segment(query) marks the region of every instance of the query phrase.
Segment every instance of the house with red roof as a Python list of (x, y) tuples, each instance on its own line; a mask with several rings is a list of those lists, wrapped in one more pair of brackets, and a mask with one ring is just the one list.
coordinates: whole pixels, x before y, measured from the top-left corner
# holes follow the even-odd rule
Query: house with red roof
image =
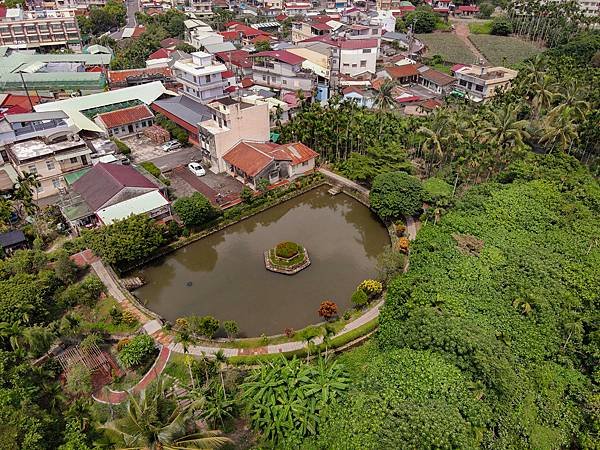
[(253, 79), (255, 84), (280, 91), (282, 94), (286, 92), (294, 92), (301, 90), (309, 95), (312, 91), (315, 80), (313, 74), (309, 70), (303, 69), (302, 64), (306, 59), (300, 56), (285, 50), (280, 50), (276, 51), (267, 51), (255, 53), (250, 56), (253, 61)]
[(144, 104), (139, 105), (99, 114), (94, 119), (95, 123), (101, 128), (108, 137), (123, 137), (142, 132), (146, 128), (152, 126), (154, 122), (154, 115), (150, 109)]
[(244, 50), (234, 50), (230, 51), (220, 52), (215, 53), (215, 57), (220, 61), (224, 63), (229, 70), (231, 70), (240, 76), (248, 75), (252, 73), (252, 60), (248, 51)]
[(454, 14), (457, 15), (465, 17), (471, 17), (479, 13), (479, 7), (476, 5), (461, 5), (455, 10)]
[(235, 38), (239, 39), (240, 42), (245, 45), (249, 45), (252, 39), (259, 36), (263, 36), (270, 37), (270, 34), (264, 31), (256, 29), (242, 23), (235, 21), (230, 21), (225, 24), (226, 30), (227, 31), (219, 33), (223, 36), (225, 40), (235, 41)]
[(348, 86), (342, 90), (344, 100), (349, 101), (353, 101), (358, 105), (367, 108), (372, 108), (375, 100), (376, 94), (372, 89), (368, 89), (363, 87), (355, 86)]
[(69, 186), (67, 194), (61, 204), (61, 211), (75, 232), (83, 228), (89, 228), (100, 225), (109, 225), (118, 220), (126, 219), (132, 215), (145, 214), (157, 220), (166, 221), (172, 219), (170, 203), (166, 197), (166, 187), (151, 175), (140, 168), (111, 163), (98, 163), (85, 173), (80, 176)]
[(384, 70), (387, 76), (390, 79), (400, 84), (408, 84), (417, 82), (418, 77), (419, 73), (417, 69), (422, 65), (419, 64), (404, 64), (399, 66), (395, 65), (387, 67)]
[(135, 69), (117, 70), (110, 70), (107, 74), (107, 78), (109, 82), (109, 86), (111, 90), (148, 83), (155, 81), (161, 81), (166, 87), (174, 87), (174, 80), (170, 67), (151, 67)]
[(238, 179), (248, 186), (256, 190), (258, 181), (265, 178), (271, 185), (284, 180), (292, 179), (314, 171), (316, 158), (320, 155), (316, 152), (300, 142), (279, 145), (272, 143), (259, 143), (243, 141), (232, 148), (223, 158), (226, 164), (228, 174)]

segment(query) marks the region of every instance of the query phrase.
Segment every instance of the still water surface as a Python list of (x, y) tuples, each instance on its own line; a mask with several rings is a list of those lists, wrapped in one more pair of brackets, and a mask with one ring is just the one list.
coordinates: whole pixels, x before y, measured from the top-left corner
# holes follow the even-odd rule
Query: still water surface
[[(386, 229), (365, 206), (345, 194), (329, 195), (326, 187), (322, 187), (277, 206), (187, 246), (147, 266), (139, 271), (148, 283), (135, 293), (151, 309), (172, 322), (177, 318), (192, 315), (212, 315), (221, 321), (234, 320), (238, 322), (242, 336), (256, 336), (282, 333), (288, 327), (298, 329), (320, 321), (317, 312), (320, 302), (327, 299), (335, 301), (341, 314), (351, 307), (350, 297), (358, 282), (375, 275), (376, 258), (389, 242)], [(306, 269), (292, 276), (273, 273), (265, 269), (263, 252), (284, 240), (296, 241), (307, 248), (312, 264)]]

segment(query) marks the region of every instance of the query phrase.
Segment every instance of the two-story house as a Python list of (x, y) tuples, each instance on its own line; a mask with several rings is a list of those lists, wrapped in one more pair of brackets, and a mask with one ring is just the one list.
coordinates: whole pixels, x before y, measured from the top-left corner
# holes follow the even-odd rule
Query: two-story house
[(67, 123), (68, 115), (61, 111), (51, 111), (47, 112), (34, 112), (18, 114), (9, 114), (0, 120), (0, 145), (7, 145), (34, 138), (42, 138), (49, 142), (60, 137), (64, 137), (76, 131), (74, 127), (71, 126)]
[(217, 98), (225, 96), (224, 90), (228, 83), (222, 78), (222, 73), (227, 71), (226, 65), (216, 62), (211, 54), (203, 52), (193, 52), (190, 59), (182, 59), (176, 62), (172, 67), (172, 71), (178, 83), (182, 85), (180, 91), (183, 94), (191, 97), (202, 102), (208, 102)]
[(65, 188), (64, 175), (82, 168), (91, 164), (90, 158), (91, 150), (77, 134), (69, 136), (69, 139), (49, 144), (40, 139), (33, 139), (15, 143), (9, 147), (8, 156), (19, 175), (36, 174), (39, 185), (33, 199), (39, 199), (57, 194), (61, 188)]
[(333, 42), (332, 55), (332, 62), (331, 67), (332, 71), (345, 75), (354, 76), (367, 72), (374, 74), (376, 73), (376, 63), (379, 45), (379, 39), (340, 39)]
[(255, 84), (278, 90), (282, 93), (302, 91), (306, 94), (312, 92), (314, 81), (314, 77), (310, 71), (302, 67), (305, 58), (284, 50), (278, 51), (267, 51), (261, 52), (251, 55), (253, 62), (253, 79)]
[(510, 87), (511, 81), (517, 77), (518, 71), (502, 67), (491, 67), (487, 68), (483, 67), (470, 66), (466, 66), (455, 70), (454, 76), (458, 82), (455, 87), (459, 91), (463, 93), (470, 99), (474, 101), (482, 101), (493, 97), (498, 90), (502, 89), (506, 90)]

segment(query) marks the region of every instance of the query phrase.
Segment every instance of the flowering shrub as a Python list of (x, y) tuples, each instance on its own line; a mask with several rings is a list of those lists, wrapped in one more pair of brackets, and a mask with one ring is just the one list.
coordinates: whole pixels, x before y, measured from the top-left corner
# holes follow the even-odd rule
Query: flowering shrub
[(132, 340), (128, 338), (124, 338), (119, 341), (116, 346), (117, 351), (119, 351), (120, 352), (124, 347), (126, 345)]
[(187, 329), (189, 324), (187, 319), (185, 318), (177, 318), (175, 321), (175, 325), (177, 329)]
[(407, 237), (402, 237), (397, 241), (396, 245), (396, 249), (404, 253), (408, 253), (410, 242)]
[(122, 314), (122, 322), (126, 324), (127, 325), (132, 325), (136, 323), (137, 319), (135, 315), (131, 312), (127, 310), (124, 310)]
[(337, 315), (338, 311), (337, 305), (335, 302), (327, 300), (322, 302), (319, 307), (318, 312), (319, 316), (325, 318), (323, 319), (329, 320), (333, 317)]
[(288, 327), (289, 328), (285, 328), (284, 333), (287, 336), (285, 337), (292, 338), (294, 336), (295, 332), (296, 331), (292, 328)]
[(286, 241), (288, 242), (282, 242), (278, 244), (275, 249), (275, 253), (277, 257), (288, 259), (296, 255), (299, 251), (299, 247), (297, 243)]
[(394, 226), (396, 235), (399, 237), (403, 236), (406, 230), (406, 226), (405, 225), (400, 223), (401, 224), (395, 224)]
[(368, 279), (360, 283), (357, 289), (365, 292), (369, 297), (373, 297), (382, 293), (383, 287), (382, 283), (376, 280)]

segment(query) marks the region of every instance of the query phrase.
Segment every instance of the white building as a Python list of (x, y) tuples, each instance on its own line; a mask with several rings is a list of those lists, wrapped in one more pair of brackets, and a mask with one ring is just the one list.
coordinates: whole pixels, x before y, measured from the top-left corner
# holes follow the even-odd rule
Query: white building
[(213, 55), (203, 52), (194, 52), (191, 59), (183, 59), (176, 62), (172, 68), (173, 74), (178, 82), (182, 85), (181, 91), (183, 94), (202, 102), (207, 102), (225, 96), (224, 90), (227, 83), (222, 77), (222, 73), (228, 70), (225, 65), (214, 61)]
[(376, 64), (379, 42), (377, 39), (350, 39), (348, 40), (338, 40), (332, 50), (332, 60), (331, 69), (335, 72), (353, 77), (366, 72), (376, 74)]

